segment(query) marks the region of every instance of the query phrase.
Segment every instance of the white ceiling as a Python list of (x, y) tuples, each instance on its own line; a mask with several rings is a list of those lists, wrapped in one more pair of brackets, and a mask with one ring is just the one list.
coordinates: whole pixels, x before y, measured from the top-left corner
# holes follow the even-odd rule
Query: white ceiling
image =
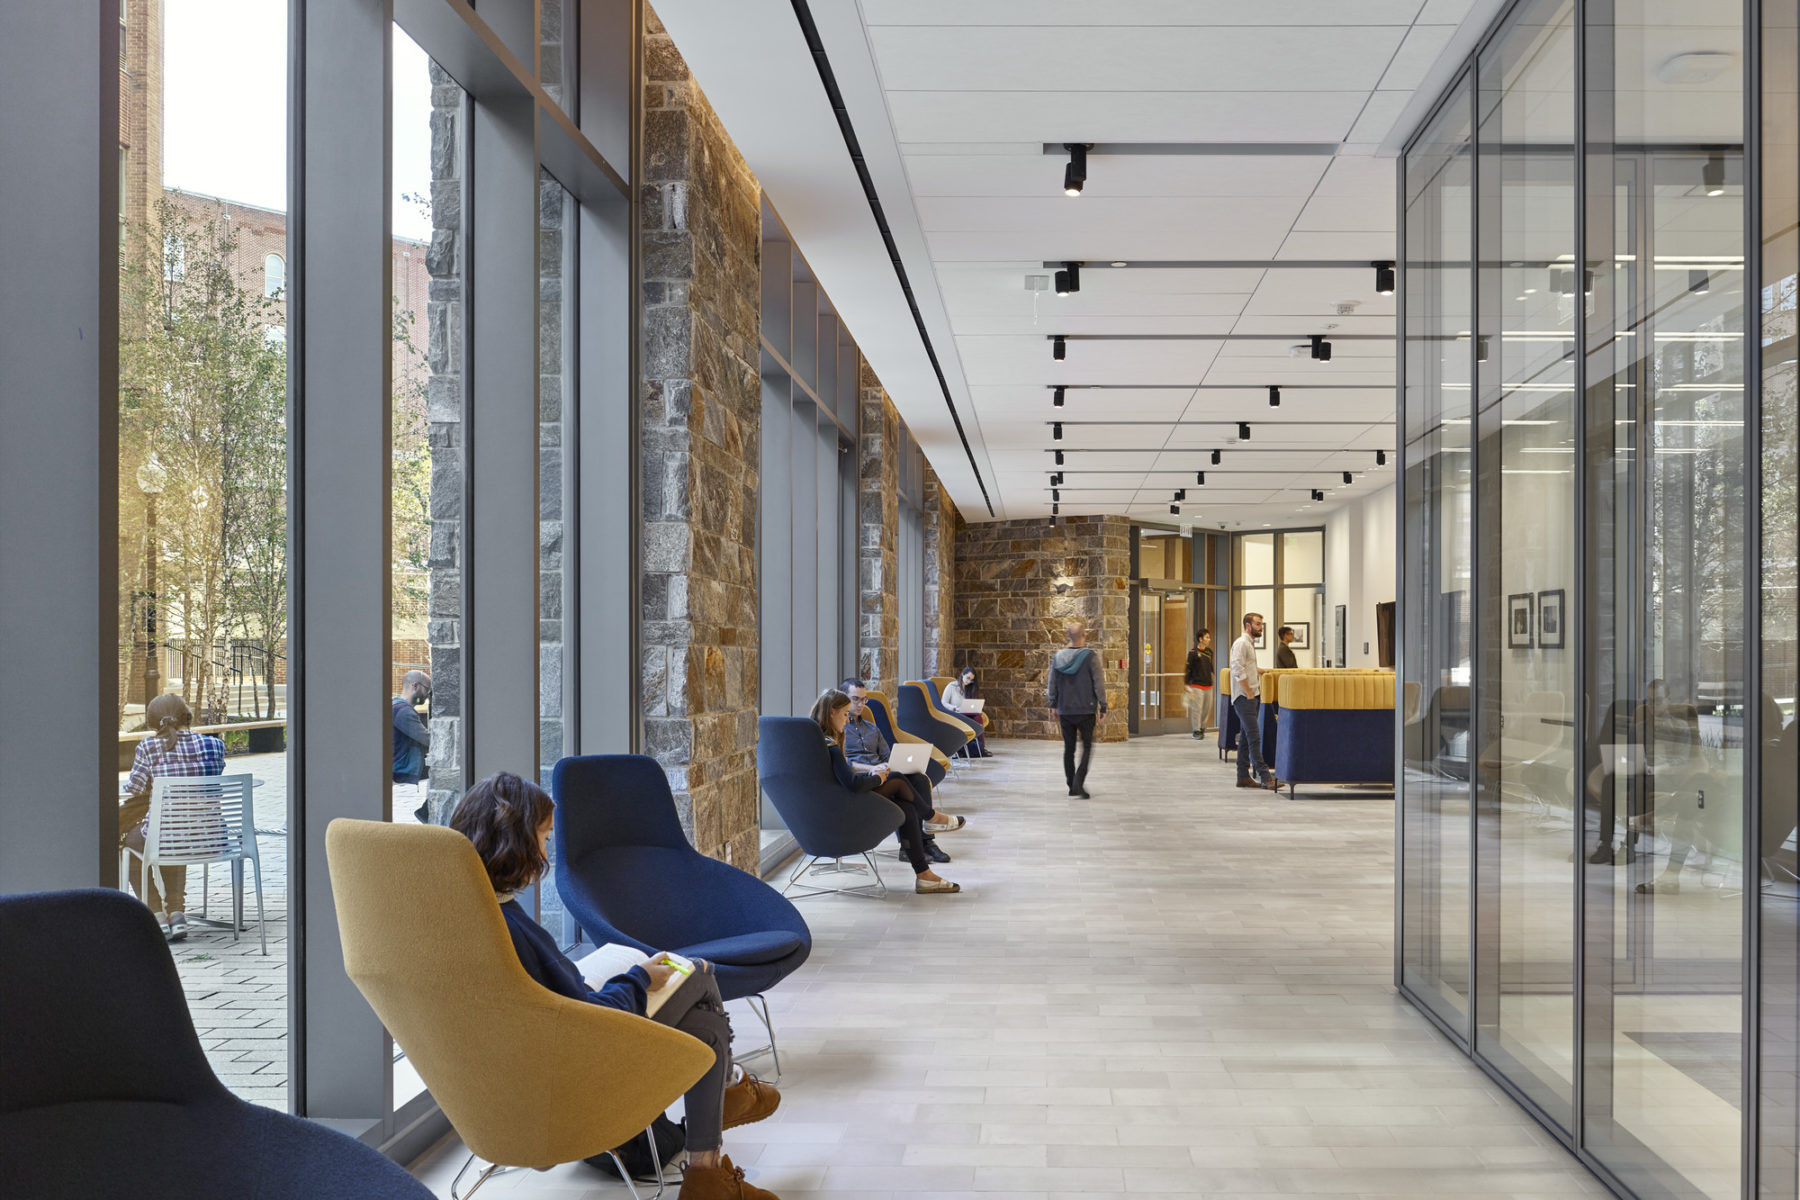
[[(1371, 260), (1395, 259), (1395, 163), (1391, 153), (1498, 7), (1499, 0), (874, 0), (811, 0), (811, 10), (963, 426), (959, 438), (936, 380), (901, 343), (920, 341), (910, 313), (880, 298), (881, 285), (899, 295), (891, 267), (854, 244), (863, 197), (846, 193), (817, 113), (782, 111), (811, 93), (826, 102), (787, 0), (660, 0), (659, 14), (968, 520), (988, 518), (976, 471), (1000, 519), (1049, 515), (1052, 448), (1066, 450), (1063, 514), (1115, 513), (1212, 527), (1316, 520), (1322, 511), (1393, 483), (1373, 452), (1393, 448), (1394, 299), (1375, 295)], [(1091, 154), (1082, 196), (1062, 195), (1063, 155), (1042, 149), (1065, 142), (1206, 145), (1207, 153)], [(1065, 298), (1026, 290), (1026, 277), (1061, 259), (1084, 261), (1081, 293)], [(1200, 261), (1256, 264), (1240, 269), (1110, 268), (1110, 262)], [(1312, 333), (1336, 335), (1330, 364), (1289, 353)], [(1351, 269), (1271, 268), (1280, 260), (1346, 261)], [(1053, 362), (1049, 334), (1072, 334), (1066, 361)], [(1183, 340), (1083, 340), (1082, 335), (1170, 335)], [(1051, 408), (1051, 386), (1071, 385), (1065, 409)], [(1168, 513), (1172, 491), (1188, 489), (1179, 519)], [(1266, 385), (1282, 385), (1282, 407), (1268, 407)], [(1252, 421), (1251, 442), (1237, 443), (1237, 421)], [(1050, 421), (1065, 420), (1064, 440), (1052, 441)], [(1271, 142), (1304, 152), (1268, 153)]]

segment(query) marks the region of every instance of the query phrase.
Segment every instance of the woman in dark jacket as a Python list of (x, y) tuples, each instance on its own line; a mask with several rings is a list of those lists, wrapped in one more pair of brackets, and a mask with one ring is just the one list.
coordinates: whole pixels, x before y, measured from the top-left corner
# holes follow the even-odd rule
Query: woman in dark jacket
[[(549, 934), (517, 903), (516, 894), (539, 880), (549, 865), (547, 847), (553, 826), (553, 800), (544, 790), (512, 773), (500, 773), (477, 784), (464, 795), (449, 824), (470, 839), (484, 863), (522, 966), (538, 983), (565, 997), (645, 1015), (648, 993), (667, 984), (673, 972), (660, 951), (594, 990)], [(781, 1099), (775, 1088), (747, 1074), (731, 1086), (731, 1026), (709, 964), (695, 963), (697, 969), (652, 1019), (694, 1036), (715, 1050), (715, 1065), (685, 1096), (688, 1157), (680, 1192), (680, 1200), (778, 1200), (773, 1194), (745, 1182), (743, 1171), (721, 1154), (722, 1130), (762, 1120), (775, 1111)]]
[(856, 770), (847, 760), (842, 745), (851, 705), (848, 694), (829, 688), (819, 696), (810, 716), (819, 725), (830, 753), (832, 768), (839, 784), (850, 791), (873, 791), (894, 802), (901, 808), (904, 818), (900, 831), (902, 847), (916, 877), (915, 892), (922, 894), (951, 893), (960, 892), (960, 886), (938, 876), (931, 868), (924, 846), (923, 814), (918, 798), (902, 776), (892, 775), (885, 763), (866, 772)]

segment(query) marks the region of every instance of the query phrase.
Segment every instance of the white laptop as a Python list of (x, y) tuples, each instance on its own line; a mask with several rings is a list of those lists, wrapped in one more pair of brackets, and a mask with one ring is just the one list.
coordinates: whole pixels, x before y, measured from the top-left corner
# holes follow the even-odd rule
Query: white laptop
[(887, 765), (894, 774), (924, 774), (931, 763), (930, 755), (932, 747), (928, 744), (913, 743), (911, 744), (898, 744), (892, 747), (890, 758)]
[(964, 713), (977, 714), (981, 713), (985, 703), (985, 699), (965, 699), (959, 703), (957, 711)]
[(1643, 744), (1603, 743), (1600, 747), (1600, 769), (1623, 775), (1633, 775), (1646, 773), (1646, 761)]

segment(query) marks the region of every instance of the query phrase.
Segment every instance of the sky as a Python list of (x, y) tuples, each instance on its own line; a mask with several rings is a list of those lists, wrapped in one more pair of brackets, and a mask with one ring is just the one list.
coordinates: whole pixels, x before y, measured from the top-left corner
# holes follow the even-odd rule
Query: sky
[[(167, 186), (277, 210), (287, 208), (287, 3), (283, 0), (165, 0), (164, 182)], [(429, 131), (430, 91), (425, 54), (398, 27), (394, 31), (393, 233), (425, 241), (430, 235), (429, 220), (402, 194), (429, 194)]]

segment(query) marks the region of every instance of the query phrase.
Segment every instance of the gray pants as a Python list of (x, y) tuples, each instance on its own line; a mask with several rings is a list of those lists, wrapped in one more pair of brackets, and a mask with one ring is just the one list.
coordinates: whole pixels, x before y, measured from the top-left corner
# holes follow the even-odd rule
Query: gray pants
[(652, 1019), (697, 1038), (714, 1050), (714, 1065), (685, 1095), (687, 1147), (690, 1151), (709, 1152), (721, 1149), (723, 1096), (731, 1076), (732, 1027), (710, 964), (688, 978)]
[(1235, 695), (1232, 702), (1240, 723), (1237, 764), (1239, 783), (1247, 781), (1253, 771), (1258, 782), (1266, 784), (1274, 777), (1262, 757), (1260, 735), (1260, 698)]

